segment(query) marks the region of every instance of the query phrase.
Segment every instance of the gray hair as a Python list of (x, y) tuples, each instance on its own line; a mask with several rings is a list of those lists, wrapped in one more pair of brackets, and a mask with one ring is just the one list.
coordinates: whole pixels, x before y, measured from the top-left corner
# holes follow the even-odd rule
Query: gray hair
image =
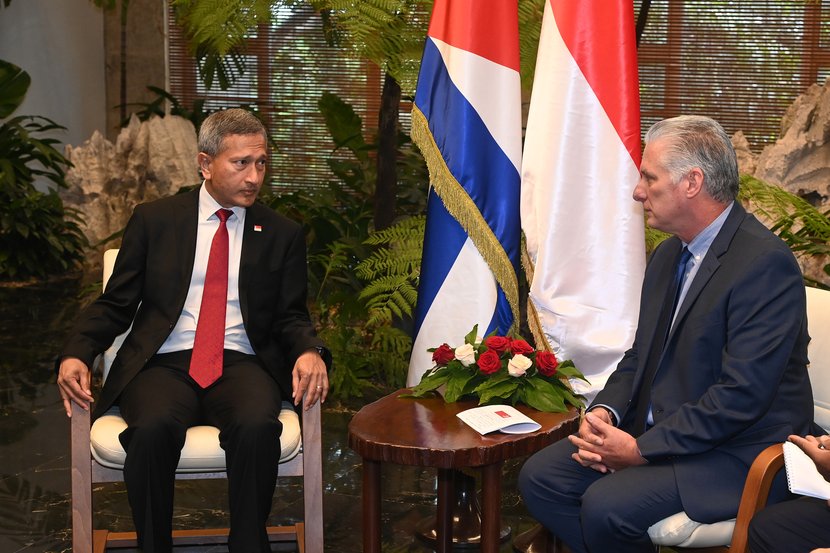
[(643, 142), (647, 144), (658, 139), (667, 140), (666, 153), (662, 162), (676, 184), (692, 168), (698, 167), (702, 170), (704, 177), (704, 189), (716, 202), (727, 203), (734, 200), (737, 196), (739, 185), (738, 169), (736, 155), (728, 135), (719, 123), (708, 117), (687, 115), (663, 120), (653, 125), (646, 134)]
[(198, 133), (198, 145), (199, 151), (213, 157), (219, 154), (224, 146), (223, 142), (224, 138), (230, 135), (246, 135), (261, 134), (267, 143), (267, 135), (264, 125), (253, 113), (241, 108), (233, 108), (212, 113), (203, 122)]

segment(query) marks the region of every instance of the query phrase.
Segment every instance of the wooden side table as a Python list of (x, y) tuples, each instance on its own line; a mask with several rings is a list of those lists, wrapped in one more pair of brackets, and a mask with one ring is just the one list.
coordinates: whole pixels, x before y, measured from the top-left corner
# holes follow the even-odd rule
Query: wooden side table
[(574, 410), (564, 413), (544, 413), (525, 406), (517, 408), (541, 424), (541, 429), (533, 433), (517, 435), (494, 433), (482, 436), (455, 416), (458, 412), (476, 406), (473, 402), (445, 403), (442, 398), (400, 398), (407, 390), (401, 390), (363, 407), (351, 420), (348, 431), (349, 446), (363, 458), (363, 553), (381, 553), (381, 463), (390, 462), (395, 464), (436, 467), (438, 475), (438, 497), (436, 524), (437, 552), (449, 553), (452, 547), (451, 516), (453, 493), (452, 469), (471, 468), (480, 469), (482, 476), (482, 523), (481, 552), (497, 553), (499, 548), (501, 477), (503, 463), (506, 459), (528, 456), (575, 431), (578, 426), (578, 412)]

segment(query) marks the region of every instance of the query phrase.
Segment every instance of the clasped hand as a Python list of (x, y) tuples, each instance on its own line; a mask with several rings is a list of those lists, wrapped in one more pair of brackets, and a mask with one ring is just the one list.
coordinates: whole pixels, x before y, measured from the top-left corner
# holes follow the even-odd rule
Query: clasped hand
[(612, 425), (610, 417), (605, 409), (597, 409), (586, 414), (581, 422), (578, 434), (567, 437), (578, 450), (572, 455), (573, 459), (584, 467), (588, 467), (603, 473), (611, 472), (632, 466), (641, 465), (646, 463), (640, 452), (634, 437)]

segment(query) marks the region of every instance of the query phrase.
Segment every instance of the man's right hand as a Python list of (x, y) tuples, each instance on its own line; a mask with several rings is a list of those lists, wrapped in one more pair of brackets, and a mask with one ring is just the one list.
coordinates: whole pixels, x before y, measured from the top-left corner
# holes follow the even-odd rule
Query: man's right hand
[(66, 357), (61, 362), (57, 379), (57, 382), (67, 416), (71, 418), (71, 401), (74, 401), (84, 409), (89, 410), (91, 402), (94, 401), (91, 391), (91, 380), (90, 371), (88, 367), (84, 362), (77, 358), (71, 357)]

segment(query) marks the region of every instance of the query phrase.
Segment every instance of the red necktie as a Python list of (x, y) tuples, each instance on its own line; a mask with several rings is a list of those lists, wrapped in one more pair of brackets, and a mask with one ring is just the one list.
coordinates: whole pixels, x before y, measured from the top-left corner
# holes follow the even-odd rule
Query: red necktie
[(223, 367), (223, 355), (225, 332), (225, 321), (227, 302), (229, 243), (226, 221), (233, 212), (226, 209), (220, 209), (216, 213), (219, 219), (219, 226), (213, 238), (209, 255), (200, 310), (195, 336), (189, 374), (202, 388), (207, 388), (221, 376)]

